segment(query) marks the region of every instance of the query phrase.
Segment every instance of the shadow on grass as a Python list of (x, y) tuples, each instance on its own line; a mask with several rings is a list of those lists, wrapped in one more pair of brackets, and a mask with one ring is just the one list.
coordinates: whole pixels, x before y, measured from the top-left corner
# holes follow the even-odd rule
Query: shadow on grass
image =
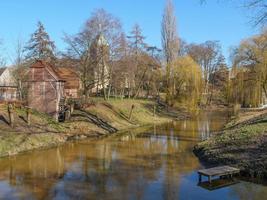
[(7, 124), (8, 126), (9, 124), (9, 123), (3, 115), (0, 115), (0, 121), (1, 121)]

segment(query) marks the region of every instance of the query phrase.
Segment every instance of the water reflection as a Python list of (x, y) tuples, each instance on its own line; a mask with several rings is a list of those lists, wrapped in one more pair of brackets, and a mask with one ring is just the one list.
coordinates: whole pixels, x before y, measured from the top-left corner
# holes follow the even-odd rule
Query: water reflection
[[(192, 152), (192, 148), (197, 142), (210, 136), (212, 131), (220, 130), (226, 119), (224, 113), (218, 113), (214, 114), (204, 113), (196, 119), (162, 125), (153, 127), (147, 130), (139, 131), (134, 130), (124, 134), (115, 135), (103, 140), (89, 141), (85, 141), (74, 143), (70, 143), (60, 147), (43, 151), (37, 151), (18, 156), (2, 159), (0, 161), (0, 195), (1, 199), (247, 199), (262, 199), (266, 194), (266, 187), (244, 182), (237, 185), (210, 192), (197, 186), (197, 176), (195, 171), (201, 167), (199, 162)], [(248, 191), (251, 196), (243, 195), (244, 190)]]

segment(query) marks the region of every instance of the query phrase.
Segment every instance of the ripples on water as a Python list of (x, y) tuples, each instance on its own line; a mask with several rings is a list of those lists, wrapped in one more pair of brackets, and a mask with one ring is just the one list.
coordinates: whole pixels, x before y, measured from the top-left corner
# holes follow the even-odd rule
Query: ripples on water
[(192, 153), (193, 146), (198, 142), (211, 136), (213, 131), (219, 130), (227, 119), (227, 115), (223, 113), (203, 113), (196, 119), (155, 126), (141, 130), (132, 130), (127, 133), (114, 135), (103, 140), (85, 141), (67, 144), (57, 148), (41, 151), (36, 151), (0, 160), (0, 199), (122, 199), (209, 199), (214, 200), (221, 199), (225, 200), (232, 199), (267, 199), (267, 187), (246, 182), (242, 182), (232, 186), (213, 191), (209, 191), (197, 186), (198, 178), (196, 171), (202, 167), (198, 160)]

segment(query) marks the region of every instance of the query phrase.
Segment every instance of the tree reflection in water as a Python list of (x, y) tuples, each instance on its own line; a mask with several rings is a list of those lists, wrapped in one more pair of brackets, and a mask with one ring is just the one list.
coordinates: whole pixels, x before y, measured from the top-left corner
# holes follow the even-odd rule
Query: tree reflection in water
[[(121, 135), (115, 135), (106, 139), (91, 141), (83, 141), (75, 143), (70, 143), (57, 148), (41, 151), (36, 151), (13, 157), (1, 159), (0, 166), (0, 197), (7, 199), (179, 199), (196, 198), (207, 195), (214, 197), (218, 192), (208, 193), (201, 188), (197, 187), (197, 178), (194, 172), (201, 166), (198, 160), (192, 153), (192, 148), (198, 141), (210, 136), (212, 131), (219, 130), (225, 122), (226, 118), (218, 114), (214, 115), (204, 113), (194, 120), (190, 120), (155, 126), (142, 132), (133, 130)], [(219, 196), (225, 199), (242, 199), (242, 190), (247, 187), (246, 182), (239, 185), (227, 188), (227, 192)], [(256, 190), (259, 186), (251, 184), (255, 188), (249, 191), (254, 198), (257, 195), (264, 195), (261, 190)]]

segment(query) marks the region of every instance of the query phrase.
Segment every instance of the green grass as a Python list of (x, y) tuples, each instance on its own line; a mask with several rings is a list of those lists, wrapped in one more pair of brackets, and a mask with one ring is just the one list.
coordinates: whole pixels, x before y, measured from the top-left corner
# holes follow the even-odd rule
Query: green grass
[[(107, 101), (97, 98), (92, 98), (93, 102), (98, 102), (95, 105), (88, 108), (88, 111), (104, 119), (108, 122), (112, 124), (119, 129), (123, 129), (128, 128), (135, 125), (146, 125), (156, 123), (161, 123), (168, 122), (172, 120), (172, 118), (168, 116), (164, 116), (157, 112), (154, 117), (154, 107), (156, 104), (153, 100), (125, 99), (111, 99)], [(129, 121), (129, 117), (132, 105), (134, 105), (131, 122)]]
[[(32, 111), (31, 109), (31, 120), (33, 124), (35, 123), (39, 123), (41, 125), (48, 127), (56, 132), (64, 132), (65, 130), (65, 129), (62, 123), (57, 122), (55, 119), (48, 115), (44, 113), (39, 112), (33, 109)], [(27, 112), (25, 108), (15, 108), (15, 111), (18, 116), (23, 116), (26, 120), (26, 114)]]
[(49, 133), (37, 134), (16, 133), (6, 133), (1, 135), (0, 144), (0, 157), (4, 156), (13, 155), (18, 153), (40, 148), (46, 148), (44, 147), (54, 146), (64, 142), (65, 141), (64, 137), (61, 136), (63, 135)]
[[(76, 121), (71, 120), (65, 123), (58, 123), (51, 117), (46, 114), (35, 111), (37, 110), (32, 110), (31, 117), (31, 125), (28, 127), (27, 120), (27, 114), (26, 109), (20, 108), (14, 108), (14, 113), (15, 125), (13, 129), (4, 120), (0, 121), (0, 157), (3, 156), (18, 154), (17, 153), (39, 148), (43, 148), (56, 145), (66, 141), (67, 137), (71, 137), (76, 135), (83, 134), (89, 137), (94, 137), (102, 134), (106, 134), (105, 130), (91, 123), (84, 120)], [(92, 98), (93, 105), (86, 109), (91, 113), (96, 115), (120, 131), (126, 130), (156, 123), (165, 123), (170, 121), (174, 118), (158, 113), (154, 116), (154, 110), (155, 102), (150, 100), (112, 99), (105, 101), (100, 98)], [(4, 104), (0, 108), (0, 115), (4, 116), (5, 119), (8, 119), (7, 108)], [(132, 115), (132, 119), (129, 121), (129, 116), (132, 105), (134, 105), (134, 109)]]
[(244, 172), (248, 174), (253, 174), (253, 176), (263, 176), (267, 178), (267, 154), (266, 156), (267, 148), (267, 122), (265, 120), (252, 124), (225, 130), (221, 133), (205, 141), (198, 144), (195, 148), (195, 153), (203, 160), (209, 163), (218, 164), (227, 164), (234, 165), (240, 168)]

